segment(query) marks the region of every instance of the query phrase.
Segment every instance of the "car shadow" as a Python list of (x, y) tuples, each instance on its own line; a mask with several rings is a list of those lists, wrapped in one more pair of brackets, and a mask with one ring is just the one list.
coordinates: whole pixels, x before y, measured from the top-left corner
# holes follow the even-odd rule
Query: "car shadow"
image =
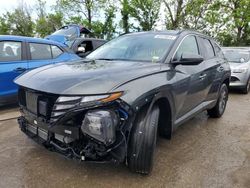
[(10, 110), (16, 108), (18, 108), (18, 104), (16, 103), (12, 103), (14, 104), (8, 104), (0, 106), (0, 111)]

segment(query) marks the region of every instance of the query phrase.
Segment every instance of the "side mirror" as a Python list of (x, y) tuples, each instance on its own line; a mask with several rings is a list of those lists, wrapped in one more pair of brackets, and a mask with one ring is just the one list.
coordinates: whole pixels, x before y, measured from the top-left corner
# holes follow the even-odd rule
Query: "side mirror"
[(200, 55), (198, 55), (193, 53), (189, 53), (183, 52), (185, 53), (182, 53), (180, 60), (174, 61), (171, 62), (175, 65), (197, 65), (201, 63), (203, 60), (204, 62), (204, 58)]
[(239, 62), (240, 60), (240, 63), (244, 63), (245, 61), (245, 59), (244, 58), (240, 58)]
[(85, 47), (78, 47), (77, 52), (78, 53), (85, 53)]

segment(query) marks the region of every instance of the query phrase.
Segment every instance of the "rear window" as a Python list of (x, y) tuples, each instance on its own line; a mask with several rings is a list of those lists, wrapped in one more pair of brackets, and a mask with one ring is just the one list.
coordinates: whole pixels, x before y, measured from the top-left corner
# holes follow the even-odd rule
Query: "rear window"
[(60, 48), (54, 45), (51, 45), (51, 47), (53, 58), (56, 58), (62, 54), (63, 52)]
[(0, 44), (0, 61), (20, 61), (22, 60), (21, 55), (22, 48), (21, 47), (21, 42), (9, 41), (1, 41)]
[(31, 43), (29, 45), (30, 47), (31, 59), (34, 60), (52, 59), (52, 54), (51, 50), (50, 45), (44, 44), (35, 43)]
[(43, 60), (56, 58), (62, 54), (64, 52), (58, 46), (46, 44), (36, 43), (31, 43), (29, 44), (30, 48), (31, 59), (34, 60)]
[(224, 58), (223, 52), (221, 48), (220, 48), (218, 44), (214, 43), (212, 44), (214, 44), (214, 48), (215, 52), (216, 53), (218, 57), (223, 58)]
[(205, 52), (204, 56), (205, 56), (206, 59), (210, 59), (214, 57), (215, 57), (215, 55), (213, 47), (211, 43), (208, 39), (202, 38), (201, 39), (201, 40), (203, 44)]

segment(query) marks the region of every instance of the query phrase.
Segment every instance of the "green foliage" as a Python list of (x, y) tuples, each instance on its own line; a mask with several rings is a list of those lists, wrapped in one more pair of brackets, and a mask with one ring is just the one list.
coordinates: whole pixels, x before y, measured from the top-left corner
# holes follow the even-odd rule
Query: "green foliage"
[(125, 33), (129, 33), (129, 30), (131, 26), (129, 23), (129, 18), (130, 8), (128, 0), (121, 0), (121, 7), (122, 5), (121, 12), (122, 17), (121, 22), (122, 22), (121, 24), (123, 29)]
[(7, 19), (6, 21), (5, 16), (1, 17), (0, 18), (0, 34), (2, 35), (6, 35), (10, 34), (10, 28), (11, 26), (9, 22), (7, 22)]
[(52, 33), (61, 27), (62, 27), (63, 23), (63, 17), (62, 13), (58, 12), (54, 13), (56, 14), (48, 14), (47, 16), (41, 17), (36, 21), (36, 31), (39, 35), (40, 37), (44, 37)]
[(32, 20), (31, 21), (31, 17), (30, 13), (26, 7), (18, 7), (12, 12), (7, 12), (0, 20), (1, 28), (1, 33), (4, 34), (8, 34), (26, 36), (33, 36), (34, 33), (33, 32), (34, 24)]
[(103, 0), (57, 0), (57, 8), (63, 11), (63, 12), (67, 12), (67, 13), (69, 17), (73, 16), (74, 17), (78, 16), (82, 17), (88, 21), (88, 26), (91, 30), (92, 28), (92, 21), (94, 14), (96, 14), (101, 3), (99, 3)]
[(152, 30), (156, 22), (159, 17), (159, 14), (161, 2), (160, 0), (131, 0), (129, 5), (129, 9), (130, 15), (138, 21), (140, 26), (138, 29), (139, 30), (147, 31)]

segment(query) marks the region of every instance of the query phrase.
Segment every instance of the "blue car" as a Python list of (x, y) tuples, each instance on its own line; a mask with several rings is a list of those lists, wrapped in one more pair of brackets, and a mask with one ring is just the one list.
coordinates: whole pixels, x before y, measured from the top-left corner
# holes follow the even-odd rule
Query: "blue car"
[(0, 105), (15, 102), (17, 97), (17, 85), (13, 81), (15, 78), (24, 72), (42, 66), (49, 64), (53, 64), (68, 61), (80, 59), (79, 57), (64, 44), (60, 43), (50, 40), (27, 37), (15, 36), (9, 36), (5, 35), (0, 37)]

